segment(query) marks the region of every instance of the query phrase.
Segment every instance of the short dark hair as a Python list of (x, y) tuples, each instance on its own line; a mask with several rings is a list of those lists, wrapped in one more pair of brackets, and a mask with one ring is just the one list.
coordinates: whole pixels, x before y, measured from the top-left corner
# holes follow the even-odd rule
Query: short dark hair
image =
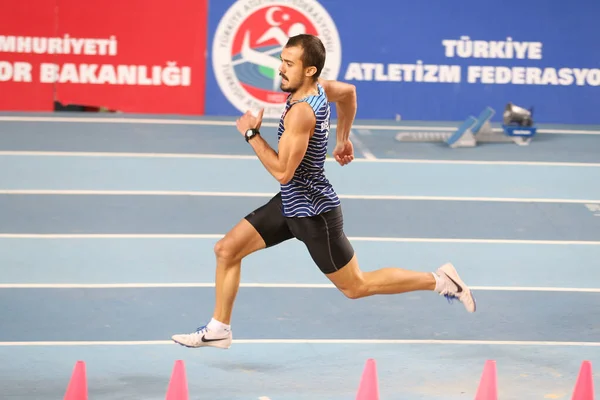
[(326, 52), (325, 48), (321, 40), (316, 36), (308, 34), (301, 34), (290, 37), (285, 47), (300, 47), (304, 50), (301, 58), (304, 68), (314, 66), (317, 70), (313, 77), (315, 81), (318, 79), (325, 64)]

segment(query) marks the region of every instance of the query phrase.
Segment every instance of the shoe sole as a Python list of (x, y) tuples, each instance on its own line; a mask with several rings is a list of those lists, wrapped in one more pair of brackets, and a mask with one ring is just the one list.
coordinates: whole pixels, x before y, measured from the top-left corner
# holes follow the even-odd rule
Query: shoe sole
[(209, 345), (193, 346), (185, 344), (176, 340), (172, 338), (171, 340), (175, 343), (187, 348), (194, 348), (209, 347), (223, 349), (229, 349), (231, 345), (231, 343), (230, 343), (226, 346)]

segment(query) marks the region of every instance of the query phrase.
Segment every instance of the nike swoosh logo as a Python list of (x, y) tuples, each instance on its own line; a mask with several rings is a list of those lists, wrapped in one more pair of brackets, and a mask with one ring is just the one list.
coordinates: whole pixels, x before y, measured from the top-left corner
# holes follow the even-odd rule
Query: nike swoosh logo
[(206, 343), (210, 342), (221, 341), (227, 339), (225, 338), (209, 339), (207, 339), (204, 335), (201, 340), (201, 341)]
[(463, 290), (463, 288), (454, 280), (447, 274), (445, 275), (456, 285), (458, 290), (457, 289), (457, 293), (461, 293)]

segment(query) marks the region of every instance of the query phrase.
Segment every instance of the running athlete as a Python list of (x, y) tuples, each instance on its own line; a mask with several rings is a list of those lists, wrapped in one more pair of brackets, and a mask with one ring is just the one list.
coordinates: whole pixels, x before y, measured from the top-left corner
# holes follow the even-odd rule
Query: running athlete
[(329, 131), (330, 109), (329, 102), (336, 102), (338, 113), (336, 145), (332, 155), (342, 167), (353, 160), (353, 148), (349, 135), (357, 107), (355, 87), (347, 83), (322, 80), (320, 76), (325, 60), (325, 47), (316, 36), (300, 34), (289, 39), (281, 54), (281, 89), (289, 93), (278, 131), (278, 151), (273, 150), (260, 134), (263, 110), (255, 117), (249, 111), (237, 120), (237, 129), (245, 138), (265, 168), (280, 184), (280, 191), (265, 204), (241, 219), (215, 246), (216, 264), (216, 298), (213, 316), (209, 323), (192, 333), (172, 335), (173, 341), (187, 347), (205, 347), (229, 348), (232, 341), (231, 314), (239, 286), (242, 259), (259, 250), (272, 247), (294, 237), (303, 242), (315, 263), (330, 281), (348, 298), (355, 299), (381, 294), (396, 294), (422, 290), (433, 291), (452, 299), (458, 299), (470, 313), (477, 309), (473, 295), (450, 263), (441, 266), (434, 272), (420, 272), (396, 268), (385, 268), (368, 272), (361, 271), (353, 248), (343, 230), (343, 216), (339, 198), (324, 173)]

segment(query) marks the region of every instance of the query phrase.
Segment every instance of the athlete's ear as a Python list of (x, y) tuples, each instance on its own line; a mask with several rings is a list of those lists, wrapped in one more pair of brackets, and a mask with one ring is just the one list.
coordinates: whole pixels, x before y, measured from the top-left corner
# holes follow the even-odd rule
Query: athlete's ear
[(312, 66), (307, 68), (306, 67), (305, 73), (307, 77), (312, 77), (317, 71), (316, 67)]

